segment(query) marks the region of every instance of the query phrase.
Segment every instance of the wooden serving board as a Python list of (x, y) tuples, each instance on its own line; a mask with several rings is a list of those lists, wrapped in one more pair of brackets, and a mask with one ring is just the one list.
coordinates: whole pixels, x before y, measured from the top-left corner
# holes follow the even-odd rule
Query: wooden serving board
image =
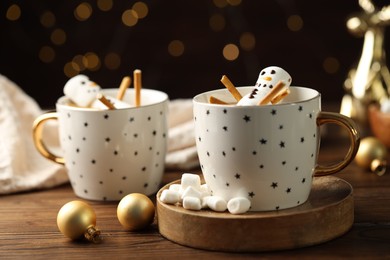
[(220, 213), (209, 210), (194, 211), (185, 209), (180, 205), (171, 205), (163, 203), (159, 199), (162, 191), (174, 183), (180, 183), (179, 180), (166, 185), (157, 194), (157, 212), (159, 232), (167, 239), (182, 245), (202, 249), (233, 252), (257, 252), (298, 248), (326, 242), (342, 235), (350, 229), (354, 220), (354, 206), (351, 184), (339, 178), (331, 176), (314, 177), (311, 193), (307, 202), (297, 207), (277, 211), (251, 212), (239, 215), (234, 215), (227, 212)]

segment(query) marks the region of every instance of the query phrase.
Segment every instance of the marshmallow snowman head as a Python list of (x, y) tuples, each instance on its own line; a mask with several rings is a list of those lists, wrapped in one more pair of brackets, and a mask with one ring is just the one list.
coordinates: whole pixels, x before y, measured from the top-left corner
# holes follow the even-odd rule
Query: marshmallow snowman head
[(290, 86), (292, 79), (288, 72), (281, 68), (276, 66), (270, 66), (260, 71), (258, 79), (256, 83), (255, 87), (259, 88), (259, 90), (265, 88), (269, 90), (273, 88), (279, 81), (283, 81), (284, 85), (285, 83), (285, 88), (287, 88)]
[(83, 107), (87, 107), (95, 100), (98, 93), (101, 89), (96, 83), (92, 81), (86, 76), (80, 74), (68, 80), (64, 87), (64, 94), (73, 102), (78, 106)]

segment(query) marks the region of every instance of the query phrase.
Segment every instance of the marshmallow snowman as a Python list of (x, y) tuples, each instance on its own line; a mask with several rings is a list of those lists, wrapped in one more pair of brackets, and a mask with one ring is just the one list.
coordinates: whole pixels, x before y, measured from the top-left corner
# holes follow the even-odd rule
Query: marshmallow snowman
[(281, 68), (276, 66), (271, 66), (266, 68), (265, 68), (259, 73), (259, 77), (253, 90), (248, 94), (243, 97), (237, 104), (239, 106), (245, 106), (258, 105), (261, 100), (268, 94), (279, 81), (281, 81), (285, 84), (284, 89), (288, 89), (291, 83), (292, 79), (288, 72)]
[(90, 80), (87, 76), (80, 74), (69, 79), (65, 85), (63, 90), (65, 95), (73, 102), (78, 106), (83, 107), (87, 107), (95, 100), (97, 95), (102, 88), (94, 82)]

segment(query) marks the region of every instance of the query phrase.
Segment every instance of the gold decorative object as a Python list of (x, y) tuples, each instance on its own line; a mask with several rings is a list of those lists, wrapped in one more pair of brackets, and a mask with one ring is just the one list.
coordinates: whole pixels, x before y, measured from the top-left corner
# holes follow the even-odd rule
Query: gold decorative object
[(67, 203), (62, 207), (58, 213), (57, 218), (57, 225), (60, 231), (66, 236), (73, 240), (80, 239), (84, 237), (89, 241), (95, 243), (99, 243), (102, 239), (100, 235), (101, 231), (96, 228), (96, 216), (94, 210), (87, 203), (80, 201), (72, 201)]
[(124, 197), (119, 203), (117, 209), (117, 216), (119, 221), (126, 229), (130, 231), (139, 230), (149, 225), (153, 222), (155, 214), (155, 208), (153, 203), (146, 195), (139, 193), (133, 193)]
[(351, 33), (360, 36), (364, 36), (364, 42), (361, 56), (357, 66), (350, 69), (348, 77), (345, 82), (344, 86), (346, 93), (342, 99), (341, 108), (341, 113), (354, 119), (359, 125), (363, 134), (368, 132), (367, 106), (371, 103), (380, 103), (390, 95), (390, 74), (386, 62), (384, 44), (384, 37), (385, 27), (390, 24), (390, 5), (379, 8), (373, 4), (372, 0), (359, 0), (359, 4), (363, 11), (349, 18), (347, 22), (347, 27)]
[(356, 155), (355, 160), (358, 166), (375, 173), (380, 176), (385, 174), (387, 166), (387, 149), (377, 138), (373, 137), (366, 137), (361, 140), (360, 144), (359, 149)]

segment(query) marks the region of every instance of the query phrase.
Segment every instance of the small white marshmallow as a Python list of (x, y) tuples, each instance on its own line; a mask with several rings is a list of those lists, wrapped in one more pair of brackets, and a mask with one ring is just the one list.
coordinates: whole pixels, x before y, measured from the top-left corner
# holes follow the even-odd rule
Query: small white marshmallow
[(197, 190), (200, 190), (201, 183), (199, 175), (196, 174), (184, 173), (181, 178), (181, 184), (182, 190), (185, 190), (186, 188), (191, 186), (192, 187)]
[(201, 200), (199, 198), (187, 196), (188, 197), (184, 197), (182, 205), (183, 205), (183, 208), (191, 210), (200, 210), (202, 208), (201, 205)]
[(222, 212), (226, 210), (227, 208), (227, 203), (222, 197), (216, 196), (208, 196), (203, 199), (206, 201), (208, 207), (213, 210), (218, 212)]
[(66, 96), (74, 103), (78, 106), (83, 107), (88, 107), (96, 98), (97, 93), (101, 90), (100, 86), (99, 86), (94, 82), (90, 80), (86, 75), (79, 75), (75, 76), (68, 80), (64, 87), (63, 91)]
[(183, 199), (186, 197), (195, 197), (200, 199), (202, 194), (200, 191), (191, 186), (190, 186), (186, 188), (183, 192), (181, 196), (182, 200)]
[(229, 202), (228, 201), (227, 206), (228, 211), (232, 214), (239, 214), (246, 213), (249, 209), (251, 205), (251, 203), (247, 198), (243, 197), (237, 197), (230, 199)]
[(170, 204), (174, 204), (180, 201), (180, 194), (177, 192), (170, 190), (166, 190), (168, 189), (164, 190), (163, 190), (160, 196), (160, 200), (165, 203)]

